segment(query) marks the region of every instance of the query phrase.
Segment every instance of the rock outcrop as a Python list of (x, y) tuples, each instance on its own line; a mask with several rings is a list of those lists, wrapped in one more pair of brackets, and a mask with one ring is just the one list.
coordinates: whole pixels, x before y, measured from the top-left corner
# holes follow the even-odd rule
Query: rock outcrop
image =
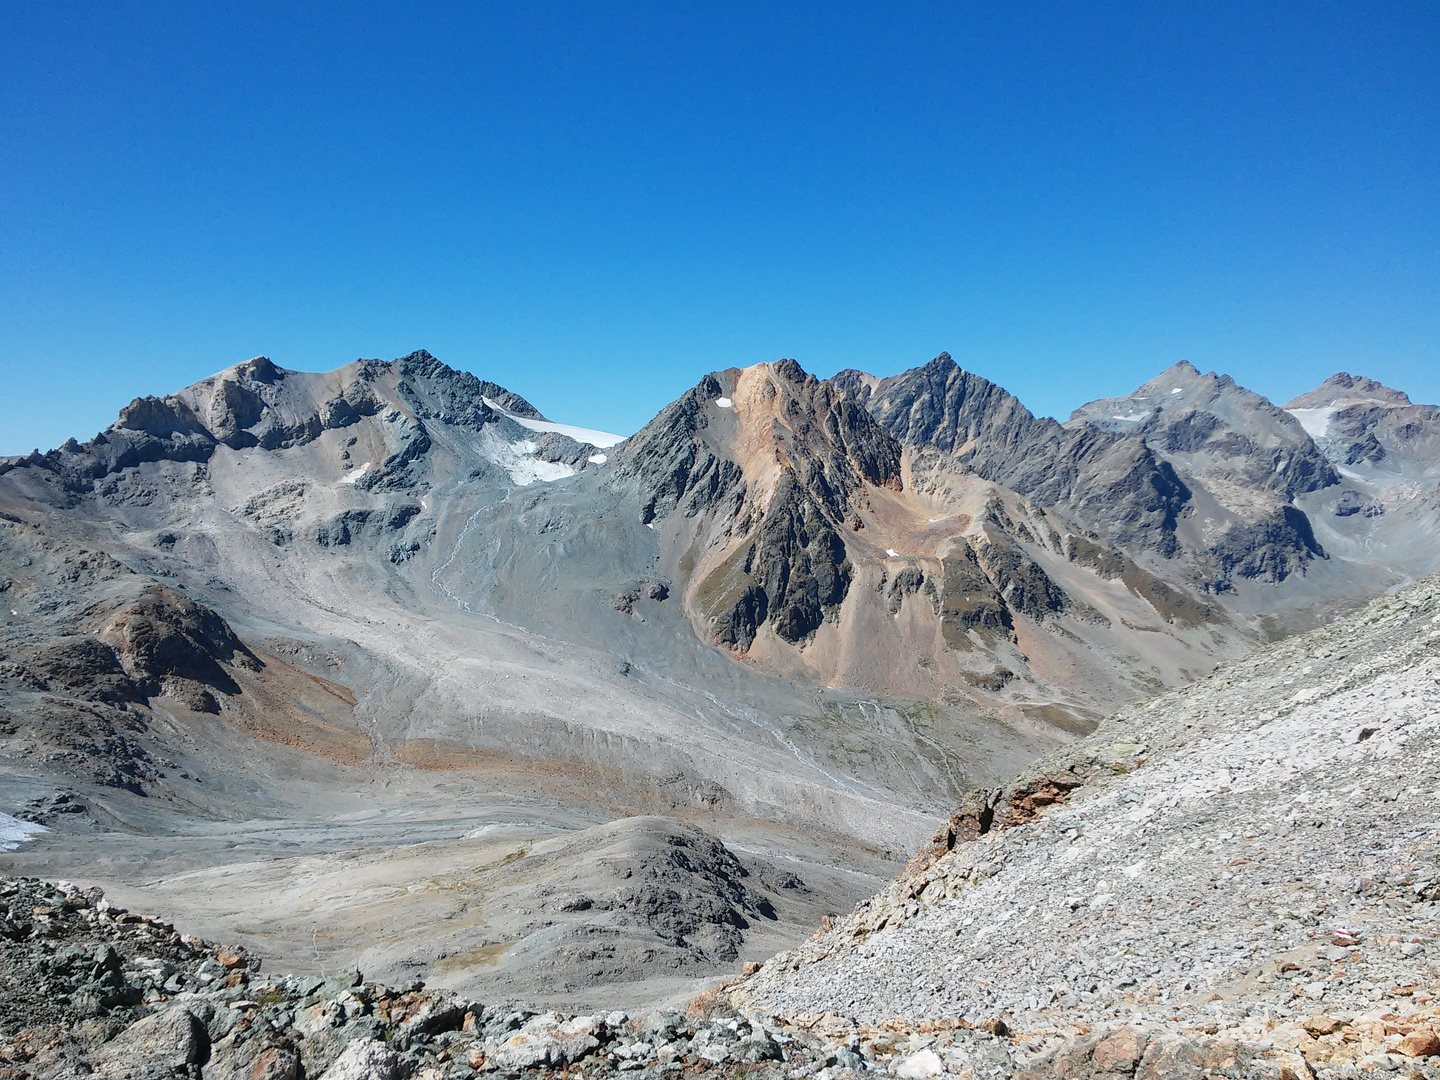
[(906, 445), (935, 447), (985, 479), (1002, 484), (1044, 506), (1064, 505), (1078, 511), (1093, 510), (1114, 543), (1143, 545), (1167, 556), (1176, 550), (1175, 527), (1191, 496), (1172, 468), (1141, 441), (1085, 427), (1068, 430), (1049, 418), (1036, 418), (1012, 395), (985, 379), (961, 369), (946, 352), (928, 364), (891, 378), (878, 380), (857, 371), (843, 371), (833, 381), (858, 396), (886, 430)]

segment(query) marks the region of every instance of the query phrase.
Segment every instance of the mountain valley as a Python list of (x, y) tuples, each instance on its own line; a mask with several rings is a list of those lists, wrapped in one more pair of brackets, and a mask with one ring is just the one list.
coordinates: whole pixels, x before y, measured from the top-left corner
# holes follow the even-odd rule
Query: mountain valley
[(790, 360), (709, 374), (629, 439), (553, 422), (520, 396), (419, 353), (316, 375), (253, 359), (168, 397), (136, 399), (95, 439), (0, 462), (0, 823), (48, 828), (3, 856), (12, 872), (75, 880), (300, 974), (358, 966), (378, 979), (569, 1010), (671, 1003), (801, 941), (887, 884), (973, 791), (1005, 788), (1035, 763), (1069, 753), (1106, 718), (1244, 663), (1254, 650), (1318, 628), (1440, 568), (1440, 411), (1366, 379), (1341, 374), (1283, 406), (1182, 362), (1127, 397), (1086, 404), (1065, 423), (1033, 416), (1006, 391), (941, 357), (890, 379), (849, 371), (821, 381)]

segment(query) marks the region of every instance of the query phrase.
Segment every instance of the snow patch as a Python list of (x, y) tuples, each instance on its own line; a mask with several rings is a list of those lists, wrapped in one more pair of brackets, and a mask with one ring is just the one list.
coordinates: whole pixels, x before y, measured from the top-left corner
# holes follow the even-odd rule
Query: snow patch
[(608, 448), (624, 441), (626, 436), (570, 425), (554, 423), (520, 416), (510, 412), (488, 397), (481, 397), (485, 404), (493, 410), (504, 415), (523, 427), (536, 432), (562, 434), (579, 442), (602, 448)]
[(372, 463), (367, 461), (357, 469), (350, 472), (338, 481), (341, 484), (345, 484), (352, 485), (357, 482), (359, 478), (366, 474), (371, 467)]
[(733, 407), (733, 402), (731, 398), (725, 397), (720, 397), (715, 400), (714, 404), (723, 409), (729, 409)]
[(529, 439), (510, 444), (489, 426), (482, 429), (480, 451), (487, 459), (505, 469), (516, 486), (526, 486), (537, 481), (551, 482), (575, 475), (576, 469), (567, 463), (545, 461), (534, 456), (539, 446)]
[(1338, 409), (1332, 405), (1327, 407), (1287, 410), (1301, 425), (1304, 430), (1314, 439), (1326, 438), (1331, 419)]
[(893, 549), (887, 548), (885, 553), (891, 558), (899, 558), (899, 553)]
[(1183, 388), (1179, 387), (1176, 387), (1171, 390), (1170, 394), (1179, 394), (1183, 393)]
[(1112, 419), (1125, 422), (1137, 422), (1145, 420), (1149, 414), (1144, 412), (1128, 415), (1114, 415)]
[(592, 464), (605, 464), (608, 460), (608, 456), (602, 453), (597, 453), (588, 457), (587, 461)]
[(0, 811), (0, 852), (14, 851), (40, 834), (50, 831), (45, 826), (17, 819)]

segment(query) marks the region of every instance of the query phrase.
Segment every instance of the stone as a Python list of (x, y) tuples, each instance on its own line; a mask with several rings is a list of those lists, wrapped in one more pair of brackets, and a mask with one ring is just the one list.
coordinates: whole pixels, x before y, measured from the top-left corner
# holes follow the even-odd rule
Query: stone
[(1304, 1058), (1298, 1054), (1276, 1054), (1274, 1061), (1278, 1074), (1277, 1080), (1315, 1080), (1315, 1075)]
[(532, 1019), (519, 1030), (495, 1044), (487, 1046), (486, 1057), (495, 1067), (508, 1070), (529, 1068), (540, 1065), (565, 1065), (577, 1060), (599, 1046), (600, 1020), (585, 1016), (564, 1020), (554, 1013), (546, 1013)]
[(894, 1069), (894, 1074), (902, 1080), (923, 1080), (940, 1075), (945, 1070), (942, 1061), (934, 1051), (927, 1048), (910, 1055)]
[(298, 1080), (301, 1074), (300, 1059), (292, 1048), (280, 1046), (270, 1046), (261, 1051), (257, 1056), (248, 1074), (248, 1080)]
[(156, 1065), (182, 1070), (187, 1066), (201, 1064), (208, 1056), (210, 1044), (204, 1024), (186, 1009), (175, 1007), (142, 1018), (129, 1026), (97, 1055), (98, 1071), (108, 1075), (127, 1073), (142, 1065)]
[(1159, 1037), (1151, 1041), (1135, 1072), (1135, 1080), (1200, 1080), (1205, 1070), (1205, 1054), (1196, 1040), (1180, 1036), (1170, 1035)]
[(402, 1080), (408, 1070), (403, 1059), (394, 1051), (378, 1040), (372, 1039), (361, 1039), (350, 1043), (323, 1074), (321, 1080)]
[(1092, 1059), (1094, 1070), (1098, 1073), (1132, 1073), (1141, 1057), (1148, 1042), (1148, 1035), (1134, 1027), (1123, 1027), (1101, 1041), (1094, 1049)]
[(441, 1001), (426, 1001), (422, 1007), (405, 1020), (401, 1026), (405, 1033), (421, 1033), (432, 1035), (446, 1031), (458, 1030), (463, 1024), (467, 1010), (463, 1002), (457, 1000)]
[(1347, 1025), (1347, 1021), (1324, 1015), (1316, 1015), (1302, 1021), (1302, 1028), (1313, 1036), (1319, 1036), (1330, 1035)]
[(1425, 1057), (1440, 1056), (1440, 1037), (1433, 1029), (1423, 1028), (1414, 1031), (1404, 1037), (1398, 1047), (1401, 1053), (1411, 1057)]
[(243, 951), (236, 949), (220, 949), (216, 955), (216, 960), (224, 969), (231, 970), (245, 967), (247, 963), (247, 957)]

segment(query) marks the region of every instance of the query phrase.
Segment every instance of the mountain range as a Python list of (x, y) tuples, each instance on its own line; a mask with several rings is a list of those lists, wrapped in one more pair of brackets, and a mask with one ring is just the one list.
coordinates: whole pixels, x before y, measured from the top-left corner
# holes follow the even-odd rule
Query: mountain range
[(973, 790), (995, 788), (1118, 710), (1201, 678), (1267, 642), (1321, 626), (1414, 579), (1440, 571), (1440, 411), (1368, 379), (1341, 374), (1283, 406), (1182, 362), (1125, 397), (1088, 403), (1063, 423), (1032, 415), (1012, 394), (941, 356), (889, 379), (848, 370), (821, 381), (790, 360), (710, 373), (629, 439), (552, 421), (517, 393), (448, 367), (423, 351), (393, 361), (361, 360), (325, 374), (290, 371), (257, 357), (167, 397), (136, 399), (94, 439), (0, 461), (0, 810), (53, 831), (6, 858), (40, 872), (92, 878), (112, 893), (294, 965), (345, 965), (552, 1004), (654, 999), (803, 939), (818, 921), (874, 893)]

